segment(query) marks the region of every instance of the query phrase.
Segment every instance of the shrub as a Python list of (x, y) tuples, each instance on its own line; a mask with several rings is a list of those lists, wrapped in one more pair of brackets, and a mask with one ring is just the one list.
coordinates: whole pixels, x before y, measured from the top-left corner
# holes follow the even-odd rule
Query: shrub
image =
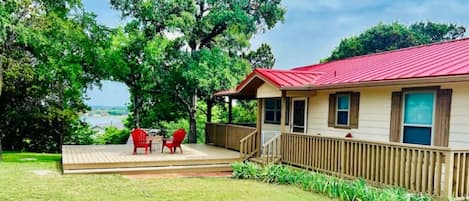
[(369, 186), (363, 179), (354, 180), (354, 181), (345, 180), (319, 173), (296, 169), (291, 168), (283, 165), (270, 165), (262, 167), (253, 163), (237, 163), (232, 165), (233, 171), (233, 177), (239, 179), (252, 179), (268, 183), (283, 184), (296, 185), (307, 191), (317, 192), (326, 194), (331, 197), (339, 198), (345, 201), (372, 201), (376, 200), (385, 201), (422, 201), (433, 200), (427, 196), (408, 193), (408, 192), (401, 188), (377, 188)]
[(76, 121), (78, 122), (73, 123), (70, 135), (66, 135), (64, 138), (64, 144), (68, 144), (85, 145), (93, 144), (94, 140), (93, 138), (96, 134), (97, 132), (93, 130), (90, 126), (90, 125), (85, 122), (80, 121)]
[(105, 132), (104, 133), (97, 136), (96, 141), (97, 144), (125, 144), (129, 138), (130, 132), (128, 129), (119, 129), (115, 127), (111, 126), (105, 128)]

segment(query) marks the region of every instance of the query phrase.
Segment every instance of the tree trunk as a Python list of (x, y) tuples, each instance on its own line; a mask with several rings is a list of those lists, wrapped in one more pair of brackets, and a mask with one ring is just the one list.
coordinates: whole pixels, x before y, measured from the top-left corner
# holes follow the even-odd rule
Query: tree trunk
[(196, 110), (195, 112), (194, 110), (190, 112), (190, 117), (189, 124), (190, 122), (189, 135), (189, 143), (197, 143), (197, 137), (196, 120)]
[(197, 132), (196, 121), (197, 103), (197, 89), (195, 89), (194, 92), (192, 99), (192, 106), (189, 112), (190, 119), (189, 120), (189, 143), (197, 143)]
[(212, 122), (212, 113), (213, 103), (213, 99), (211, 98), (210, 97), (207, 101), (207, 109), (206, 118), (206, 122)]
[(133, 113), (134, 117), (133, 122), (134, 120), (134, 126), (135, 128), (139, 128), (140, 126), (140, 121), (139, 106), (140, 108), (139, 103), (139, 98), (137, 93), (134, 93), (133, 102)]

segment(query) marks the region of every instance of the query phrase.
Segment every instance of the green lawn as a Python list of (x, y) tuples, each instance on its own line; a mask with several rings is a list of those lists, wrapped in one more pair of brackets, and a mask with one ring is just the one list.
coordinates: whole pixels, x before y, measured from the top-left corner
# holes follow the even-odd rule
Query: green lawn
[(60, 155), (56, 154), (10, 153), (4, 153), (4, 161), (0, 162), (0, 200), (116, 200), (170, 200), (174, 201), (183, 200), (195, 201), (200, 200), (257, 200), (261, 201), (292, 200), (298, 201), (305, 200), (334, 200), (324, 196), (304, 191), (294, 186), (283, 186), (267, 184), (248, 180), (237, 180), (226, 178), (186, 178), (164, 179), (152, 179), (130, 180), (119, 175), (61, 175), (59, 171)]

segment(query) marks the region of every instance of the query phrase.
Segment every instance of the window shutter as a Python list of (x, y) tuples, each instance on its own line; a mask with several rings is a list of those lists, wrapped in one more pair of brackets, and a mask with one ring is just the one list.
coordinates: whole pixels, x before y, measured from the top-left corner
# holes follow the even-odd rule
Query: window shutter
[(358, 128), (359, 114), (359, 107), (360, 93), (356, 92), (358, 93), (353, 93), (351, 94), (350, 111), (350, 128)]
[(334, 94), (330, 94), (329, 97), (329, 106), (328, 123), (328, 127), (334, 127), (335, 125), (336, 106), (336, 95)]
[(448, 145), (449, 138), (450, 116), (451, 107), (452, 93), (452, 89), (441, 89), (437, 91), (437, 96), (435, 112), (434, 139), (434, 146), (443, 146), (447, 147)]
[(402, 106), (402, 92), (392, 92), (391, 103), (391, 111), (390, 132), (390, 141), (393, 142), (400, 142), (400, 130), (401, 126)]

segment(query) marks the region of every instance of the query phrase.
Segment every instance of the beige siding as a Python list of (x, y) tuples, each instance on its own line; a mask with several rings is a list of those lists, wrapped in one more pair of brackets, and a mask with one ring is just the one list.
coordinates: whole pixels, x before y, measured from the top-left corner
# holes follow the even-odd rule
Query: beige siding
[(347, 133), (352, 132), (353, 137), (372, 140), (385, 141), (389, 141), (390, 113), (390, 104), (392, 88), (367, 88), (363, 89), (353, 90), (360, 93), (359, 125), (358, 129), (341, 129), (328, 127), (327, 121), (328, 117), (329, 93), (335, 93), (335, 91), (324, 92), (320, 92), (315, 96), (310, 98), (309, 106), (308, 133), (326, 135), (331, 135), (340, 137), (344, 137)]
[(268, 98), (277, 97), (281, 97), (281, 91), (270, 84), (268, 83), (264, 83), (264, 84), (260, 86), (257, 90), (257, 98)]
[(469, 147), (469, 83), (458, 83), (456, 84), (446, 84), (444, 88), (452, 88), (453, 90), (452, 105), (451, 110), (450, 127), (449, 146), (452, 147), (465, 148)]
[[(375, 87), (344, 89), (341, 91), (349, 91), (360, 92), (359, 124), (358, 129), (341, 129), (328, 127), (327, 121), (328, 115), (329, 94), (337, 92), (341, 90), (325, 90), (319, 91), (313, 96), (309, 97), (307, 133), (312, 134), (330, 135), (335, 136), (342, 137), (351, 132), (354, 138), (382, 141), (389, 141), (391, 94), (394, 91), (399, 91), (403, 88), (410, 87), (420, 87), (425, 85), (409, 85), (410, 86)], [(463, 83), (453, 83), (439, 84), (443, 88), (449, 88), (453, 89), (453, 93), (450, 122), (450, 133), (449, 146), (458, 148), (469, 147), (469, 82)], [(263, 124), (262, 131), (266, 140), (274, 135), (279, 133), (280, 126), (271, 124)], [(258, 95), (265, 96), (275, 97), (275, 95), (280, 95), (280, 91), (265, 83), (258, 91)], [(439, 86), (436, 84), (432, 84), (428, 86)], [(276, 94), (273, 89), (279, 92)], [(286, 130), (290, 130), (289, 125)]]
[[(338, 91), (319, 91), (316, 96), (310, 97), (309, 107), (308, 128), (308, 133), (315, 134), (339, 136), (342, 137), (351, 132), (354, 138), (383, 141), (389, 141), (391, 93), (394, 91), (399, 91), (403, 88), (408, 87), (420, 87), (418, 86), (397, 86), (393, 87), (376, 87), (349, 89), (343, 91), (353, 91), (360, 92), (359, 129), (340, 129), (328, 127), (327, 123), (328, 107), (328, 98), (330, 93), (335, 93)], [(450, 122), (450, 132), (449, 147), (469, 147), (469, 83), (448, 83), (444, 84), (440, 84), (441, 88), (453, 88), (452, 108)]]

